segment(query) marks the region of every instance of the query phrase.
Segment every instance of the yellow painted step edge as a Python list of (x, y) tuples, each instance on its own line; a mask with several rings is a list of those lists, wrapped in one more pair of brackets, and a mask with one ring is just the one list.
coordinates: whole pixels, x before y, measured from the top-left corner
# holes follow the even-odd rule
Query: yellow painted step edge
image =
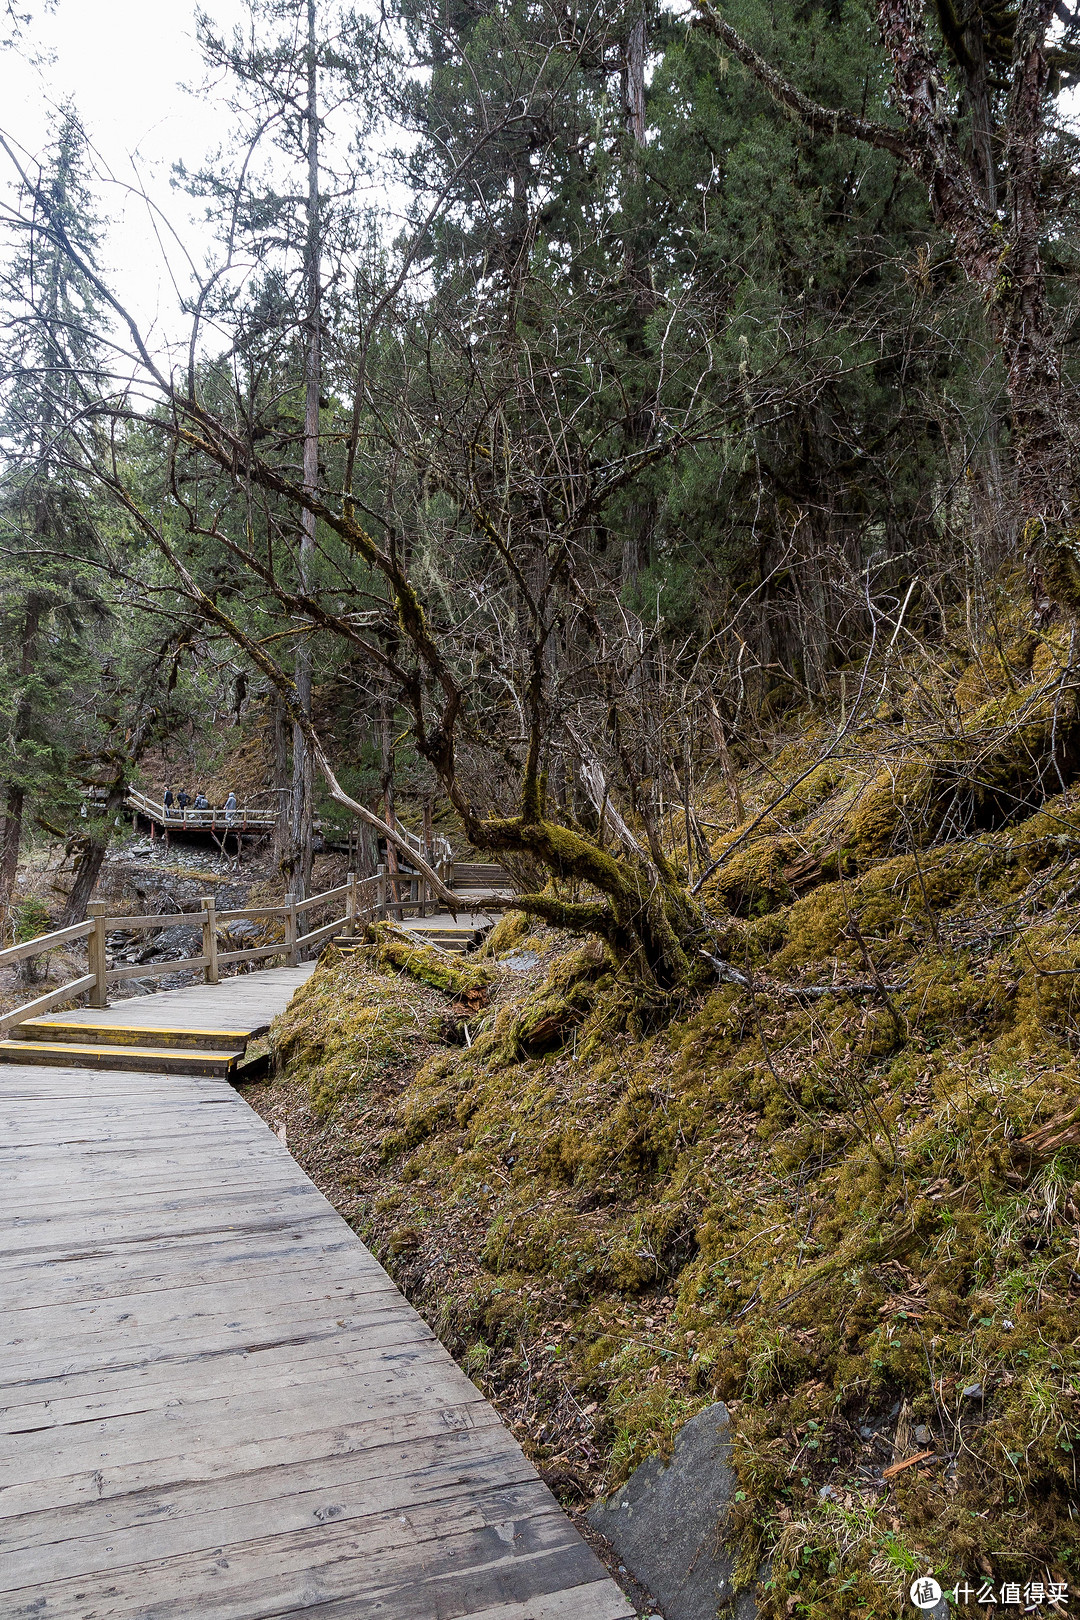
[(50, 1043), (36, 1040), (30, 1041), (15, 1041), (6, 1039), (0, 1041), (0, 1052), (9, 1052), (13, 1050), (62, 1054), (83, 1054), (175, 1059), (179, 1057), (236, 1062), (242, 1054), (235, 1051), (218, 1051), (202, 1048), (181, 1049), (171, 1048), (143, 1048), (132, 1046), (110, 1046), (100, 1043), (78, 1046), (73, 1043)]
[(249, 1029), (160, 1028), (152, 1026), (126, 1025), (91, 1022), (80, 1023), (72, 1021), (48, 1023), (42, 1020), (28, 1020), (20, 1028), (31, 1027), (35, 1030), (90, 1032), (115, 1032), (150, 1036), (166, 1041), (173, 1037), (188, 1038), (196, 1036), (201, 1038), (227, 1040), (251, 1039), (255, 1033), (265, 1031), (269, 1026), (265, 1024)]

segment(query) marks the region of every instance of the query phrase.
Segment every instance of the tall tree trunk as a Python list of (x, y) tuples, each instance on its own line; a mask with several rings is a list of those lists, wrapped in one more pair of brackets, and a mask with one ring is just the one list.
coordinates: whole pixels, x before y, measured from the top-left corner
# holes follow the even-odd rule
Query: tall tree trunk
[(274, 792), (275, 822), (272, 857), (275, 868), (283, 875), (292, 868), (289, 856), (291, 846), (291, 805), (290, 732), (288, 713), (278, 691), (271, 687), (268, 697), (271, 729), (272, 787)]
[(22, 749), (28, 739), (33, 707), (29, 684), (34, 671), (44, 603), (40, 596), (32, 591), (25, 604), (21, 641), (19, 667), (22, 689), (15, 714), (11, 737), (14, 774), (7, 785), (3, 831), (0, 841), (0, 904), (9, 905), (16, 877), (21, 841), (25, 803), (25, 788), (18, 775), (22, 767)]
[(117, 814), (125, 801), (127, 774), (126, 768), (124, 773), (110, 784), (104, 807), (99, 814), (92, 814), (91, 824), (82, 846), (75, 877), (59, 922), (61, 928), (85, 920), (87, 906), (93, 894), (107, 852), (111, 829)]
[[(392, 743), (393, 704), (385, 695), (380, 701), (379, 719), (380, 771), (380, 789), (383, 807), (383, 818), (390, 827), (397, 827), (394, 781), (394, 765)], [(398, 851), (389, 843), (387, 849), (387, 863), (389, 871), (399, 871)]]
[(0, 904), (9, 905), (16, 877), (21, 840), (25, 793), (21, 785), (11, 782), (7, 789), (2, 839), (0, 843)]
[[(632, 15), (622, 51), (621, 84), (624, 154), (623, 202), (624, 222), (624, 274), (633, 294), (633, 309), (627, 347), (638, 360), (645, 355), (644, 331), (654, 303), (649, 267), (641, 251), (636, 229), (636, 190), (642, 178), (646, 128), (645, 74), (647, 37), (644, 9)], [(621, 560), (621, 573), (624, 586), (632, 586), (651, 562), (653, 534), (656, 520), (655, 502), (647, 495), (629, 503)], [(647, 442), (651, 429), (651, 412), (638, 400), (632, 407), (626, 433), (628, 450), (640, 449)]]
[[(321, 302), (319, 152), (319, 123), (317, 101), (316, 0), (307, 0), (307, 105), (306, 109), (308, 184), (304, 271), (307, 306), (303, 480), (304, 492), (316, 494), (319, 480), (319, 405), (321, 382)], [(313, 764), (303, 729), (298, 724), (293, 730), (293, 774), (290, 818), (292, 869), (289, 875), (293, 891), (302, 899), (307, 896), (312, 878)], [(310, 720), (312, 709), (312, 672), (310, 646), (305, 638), (299, 639), (294, 670), (299, 710)], [(306, 509), (302, 512), (299, 569), (300, 594), (307, 595), (311, 585), (311, 565), (315, 544), (316, 518)]]

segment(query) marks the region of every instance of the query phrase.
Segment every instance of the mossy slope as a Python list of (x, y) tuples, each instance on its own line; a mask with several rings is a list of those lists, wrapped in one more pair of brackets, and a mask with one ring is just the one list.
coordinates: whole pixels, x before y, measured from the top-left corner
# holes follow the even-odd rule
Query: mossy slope
[[(888, 726), (761, 825), (742, 864), (720, 869), (711, 892), (734, 903), (716, 942), (753, 987), (724, 982), (645, 1038), (609, 954), (548, 932), (511, 942), (541, 958), (526, 975), (489, 965), (491, 1006), (470, 1028), (471, 1047), (409, 1046), (407, 1024), (437, 1030), (439, 996), (372, 960), (323, 966), (291, 1010), (278, 1043), (285, 1071), (275, 1097), (297, 1122), (334, 1112), (305, 1138), (327, 1181), (348, 1187), (349, 1214), (570, 1502), (611, 1486), (705, 1402), (720, 1396), (733, 1405), (740, 1490), (730, 1526), (747, 1580), (769, 1555), (761, 1614), (826, 1619), (896, 1615), (912, 1571), (934, 1570), (947, 1586), (964, 1576), (1080, 1581), (1080, 1528), (1073, 1513), (1080, 1426), (1080, 999), (1080, 793), (1058, 792), (1031, 809), (1033, 770), (1056, 722), (1030, 684), (976, 701), (982, 675), (963, 672), (968, 689), (954, 762), (981, 749), (980, 781), (996, 806), (911, 819), (910, 804), (941, 806), (950, 772), (926, 745), (888, 804), (881, 795)], [(388, 1045), (354, 1061), (371, 1006)], [(748, 779), (743, 798), (763, 804), (779, 770), (774, 757), (768, 778)], [(1014, 742), (1029, 764), (992, 773)]]

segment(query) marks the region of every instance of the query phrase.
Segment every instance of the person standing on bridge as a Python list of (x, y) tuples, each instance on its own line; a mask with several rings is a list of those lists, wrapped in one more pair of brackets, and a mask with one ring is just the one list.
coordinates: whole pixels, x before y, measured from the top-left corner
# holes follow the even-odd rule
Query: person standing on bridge
[(230, 790), (224, 805), (225, 822), (229, 828), (234, 824), (237, 806), (236, 796), (234, 791)]
[(166, 786), (163, 799), (163, 805), (166, 817), (170, 817), (176, 814), (174, 807), (175, 800), (171, 786)]
[(196, 811), (209, 810), (209, 803), (205, 795), (201, 790), (197, 790), (193, 807)]
[(179, 811), (182, 817), (191, 802), (190, 796), (181, 788), (176, 801)]

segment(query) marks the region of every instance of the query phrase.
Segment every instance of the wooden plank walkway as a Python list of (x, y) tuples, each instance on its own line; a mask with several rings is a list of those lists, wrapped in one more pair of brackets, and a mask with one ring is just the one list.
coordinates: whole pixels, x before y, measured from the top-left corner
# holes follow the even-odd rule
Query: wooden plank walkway
[[(0, 1610), (5, 1620), (359, 1620), (628, 1620), (634, 1612), (562, 1513), (495, 1413), (264, 1123), (221, 1079), (13, 1065), (0, 1071)], [(174, 1027), (241, 1029), (265, 1024), (311, 968), (247, 974), (222, 984), (131, 1000), (94, 1016)]]

